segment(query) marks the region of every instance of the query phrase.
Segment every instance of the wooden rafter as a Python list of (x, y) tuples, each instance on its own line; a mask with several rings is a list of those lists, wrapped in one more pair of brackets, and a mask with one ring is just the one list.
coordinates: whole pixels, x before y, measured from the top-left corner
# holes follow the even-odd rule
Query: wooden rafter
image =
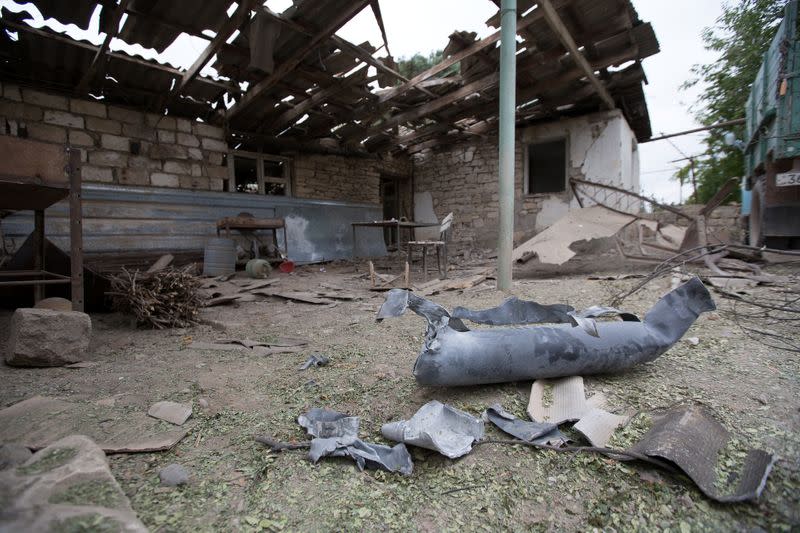
[[(390, 100), (414, 87), (420, 82), (442, 72), (456, 63), (475, 54), (496, 43), (500, 40), (500, 30), (491, 35), (465, 48), (445, 59), (436, 65), (411, 78), (408, 82), (387, 91), (380, 96), (379, 102), (383, 103)], [(518, 20), (517, 25), (517, 31), (518, 33), (542, 18), (541, 10), (537, 10), (527, 16)], [(559, 4), (567, 2), (561, 0)]]
[(326, 24), (324, 28), (308, 40), (306, 44), (297, 50), (277, 67), (273, 73), (263, 79), (248, 90), (239, 102), (227, 110), (226, 117), (231, 119), (240, 113), (256, 100), (263, 93), (273, 87), (279, 81), (294, 70), (306, 56), (332, 35), (368, 4), (370, 0), (358, 0), (345, 9), (338, 13)]
[(559, 38), (562, 43), (569, 52), (571, 57), (587, 77), (604, 103), (605, 107), (611, 109), (615, 109), (615, 102), (602, 82), (597, 76), (585, 56), (581, 53), (568, 29), (564, 24), (550, 0), (538, 0), (539, 10), (541, 10), (546, 21), (552, 30)]
[(202, 69), (220, 49), (231, 36), (236, 31), (249, 19), (252, 8), (257, 4), (257, 0), (243, 0), (240, 4), (232, 16), (227, 19), (219, 31), (194, 62), (184, 73), (172, 92), (169, 99), (172, 100), (182, 93), (188, 84), (199, 74)]
[[(131, 0), (122, 0), (115, 8), (110, 25), (110, 28), (103, 42), (97, 51), (90, 65), (81, 78), (76, 88), (76, 92), (81, 93), (87, 92), (90, 84), (98, 74), (104, 73), (108, 60), (108, 51), (111, 41), (119, 32), (120, 21), (128, 6)], [(105, 3), (102, 9), (107, 9)]]
[[(13, 30), (25, 32), (55, 41), (68, 45), (92, 51), (96, 53), (101, 48), (83, 41), (78, 41), (49, 31), (41, 30), (25, 24), (19, 24), (0, 17), (0, 26), (5, 26)], [(152, 61), (142, 59), (122, 53), (112, 52), (107, 52), (107, 57), (169, 73), (176, 76), (183, 75), (180, 70)], [(241, 90), (235, 85), (221, 81), (217, 81), (209, 78), (199, 77), (196, 81), (235, 93)]]

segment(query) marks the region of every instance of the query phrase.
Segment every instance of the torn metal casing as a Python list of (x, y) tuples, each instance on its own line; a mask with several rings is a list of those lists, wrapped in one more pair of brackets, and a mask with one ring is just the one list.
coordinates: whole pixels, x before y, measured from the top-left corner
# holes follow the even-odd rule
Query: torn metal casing
[(504, 410), (501, 405), (496, 404), (488, 408), (484, 413), (484, 417), (504, 432), (527, 442), (532, 442), (537, 444), (558, 445), (565, 443), (568, 439), (558, 428), (556, 424), (543, 422), (527, 421), (518, 418)]
[(409, 476), (413, 470), (413, 461), (405, 445), (401, 443), (393, 447), (365, 442), (358, 438), (359, 418), (330, 410), (314, 408), (307, 413), (298, 417), (298, 422), (313, 438), (310, 445), (309, 458), (315, 463), (325, 456), (342, 457), (349, 457), (355, 461), (359, 469), (370, 468), (382, 468), (390, 472), (398, 472)]
[(776, 458), (773, 454), (757, 449), (749, 450), (741, 470), (738, 486), (731, 493), (725, 494), (721, 493), (716, 486), (717, 475), (716, 468), (720, 451), (726, 447), (730, 439), (729, 433), (714, 417), (712, 413), (702, 406), (694, 404), (673, 407), (656, 419), (652, 428), (631, 450), (648, 456), (666, 459), (678, 466), (698, 487), (706, 496), (720, 502), (739, 502), (753, 500), (759, 497), (763, 491)]
[(484, 424), (482, 420), (476, 418), (465, 412), (434, 400), (421, 407), (411, 419), (384, 424), (381, 430), (384, 437), (391, 440), (437, 451), (452, 459), (463, 456), (471, 451), (473, 443), (481, 439), (484, 433)]
[(596, 323), (591, 334), (583, 328), (564, 324), (468, 330), (460, 319), (452, 318), (443, 307), (400, 289), (391, 290), (378, 314), (378, 319), (402, 315), (408, 307), (428, 321), (425, 343), (412, 370), (418, 382), (424, 385), (449, 386), (471, 385), (614, 372), (657, 358), (679, 340), (701, 313), (716, 309), (715, 305), (703, 283), (696, 277), (660, 299), (646, 315), (643, 322), (626, 321)]

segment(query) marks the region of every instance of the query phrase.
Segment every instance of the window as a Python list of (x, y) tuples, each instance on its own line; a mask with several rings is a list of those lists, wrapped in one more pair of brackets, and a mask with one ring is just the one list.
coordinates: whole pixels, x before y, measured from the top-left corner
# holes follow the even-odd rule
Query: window
[(228, 158), (229, 178), (224, 190), (243, 193), (258, 194), (278, 196), (291, 196), (291, 186), (290, 160), (282, 157), (256, 153), (236, 151)]
[(527, 169), (526, 194), (555, 193), (566, 191), (567, 139), (557, 139), (528, 145), (527, 160)]

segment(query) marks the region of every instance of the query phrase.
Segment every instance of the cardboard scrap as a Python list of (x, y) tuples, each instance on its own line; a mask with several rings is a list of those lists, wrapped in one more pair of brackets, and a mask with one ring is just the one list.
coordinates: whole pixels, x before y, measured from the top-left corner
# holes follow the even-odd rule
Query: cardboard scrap
[[(583, 379), (580, 375), (554, 380), (537, 380), (532, 384), (528, 409), (528, 413), (532, 420), (553, 423), (558, 425), (566, 422), (577, 421), (574, 428), (586, 437), (592, 445), (601, 447), (606, 445), (616, 429), (626, 424), (630, 417), (612, 414), (602, 409), (606, 402), (605, 396), (601, 393), (597, 393), (586, 399)], [(547, 385), (552, 385), (552, 401), (550, 405), (545, 405), (545, 393)]]
[(575, 254), (570, 248), (571, 244), (575, 242), (613, 236), (626, 226), (638, 219), (633, 215), (625, 215), (612, 211), (600, 206), (592, 206), (587, 208), (570, 210), (567, 214), (549, 227), (513, 250), (512, 257), (514, 261), (524, 262), (536, 255), (541, 263), (562, 264), (572, 258)]
[(107, 453), (153, 452), (171, 449), (188, 434), (186, 429), (162, 430), (159, 422), (142, 412), (132, 412), (96, 403), (73, 403), (49, 397), (35, 396), (0, 410), (0, 425), (3, 441), (17, 442), (36, 451), (66, 436), (77, 434), (89, 436)]

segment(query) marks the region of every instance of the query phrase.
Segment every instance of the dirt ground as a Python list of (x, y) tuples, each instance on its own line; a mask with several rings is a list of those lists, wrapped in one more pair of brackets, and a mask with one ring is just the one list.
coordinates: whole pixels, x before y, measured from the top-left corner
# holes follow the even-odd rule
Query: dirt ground
[[(411, 447), (415, 470), (410, 477), (378, 471), (359, 472), (350, 461), (328, 458), (313, 466), (302, 450), (273, 454), (252, 439), (261, 433), (282, 440), (306, 440), (296, 416), (313, 407), (326, 407), (361, 417), (361, 438), (382, 443), (381, 424), (408, 417), (433, 398), (477, 415), (494, 402), (525, 418), (527, 383), (457, 388), (424, 388), (415, 383), (411, 370), (426, 330), (422, 319), (412, 314), (378, 324), (373, 319), (384, 295), (366, 290), (365, 263), (300, 266), (294, 274), (275, 273), (278, 287), (312, 291), (325, 282), (356, 292), (360, 299), (324, 307), (272, 299), (207, 309), (202, 316), (214, 323), (174, 331), (134, 329), (129, 319), (117, 314), (93, 314), (94, 334), (90, 357), (100, 364), (90, 369), (19, 369), (0, 365), (0, 407), (40, 394), (89, 404), (113, 398), (117, 406), (143, 411), (158, 400), (192, 402), (195, 415), (186, 423), (191, 433), (169, 452), (109, 456), (111, 469), (143, 522), (154, 531), (367, 530), (523, 530), (546, 531), (581, 530), (704, 530), (787, 531), (800, 529), (800, 361), (797, 354), (771, 348), (746, 336), (729, 314), (732, 302), (715, 295), (719, 312), (702, 315), (686, 336), (699, 338), (697, 346), (683, 340), (655, 361), (616, 375), (586, 377), (587, 392), (603, 391), (614, 408), (638, 412), (627, 427), (617, 432), (611, 446), (627, 446), (648, 427), (649, 412), (689, 400), (708, 405), (735, 438), (721, 461), (734, 470), (748, 447), (761, 447), (780, 456), (758, 503), (717, 504), (704, 497), (687, 478), (673, 476), (646, 465), (617, 462), (597, 455), (557, 453), (514, 446), (482, 445), (460, 460), (449, 460), (433, 452)], [(565, 303), (581, 308), (606, 302), (616, 292), (633, 286), (639, 279), (588, 280), (585, 272), (621, 270), (610, 255), (580, 260), (576, 269), (521, 270), (511, 294), (543, 303)], [(263, 357), (242, 352), (191, 350), (191, 341), (212, 341), (225, 337), (267, 340), (280, 336), (303, 337), (310, 342), (304, 352)], [(504, 297), (490, 281), (463, 292), (446, 292), (430, 298), (451, 309), (457, 305), (479, 308), (498, 305)], [(624, 308), (642, 315), (669, 287), (669, 278), (652, 282), (625, 302)], [(159, 485), (158, 470), (173, 462), (189, 468), (192, 478), (188, 486), (170, 489)], [(328, 367), (297, 370), (311, 352), (329, 356)], [(10, 312), (1, 312), (0, 337), (5, 337)], [(496, 428), (487, 426), (487, 437), (505, 438)], [(757, 287), (752, 295), (767, 294), (776, 287)], [(797, 271), (785, 266), (774, 272), (793, 275)], [(647, 264), (625, 270), (649, 271)]]

